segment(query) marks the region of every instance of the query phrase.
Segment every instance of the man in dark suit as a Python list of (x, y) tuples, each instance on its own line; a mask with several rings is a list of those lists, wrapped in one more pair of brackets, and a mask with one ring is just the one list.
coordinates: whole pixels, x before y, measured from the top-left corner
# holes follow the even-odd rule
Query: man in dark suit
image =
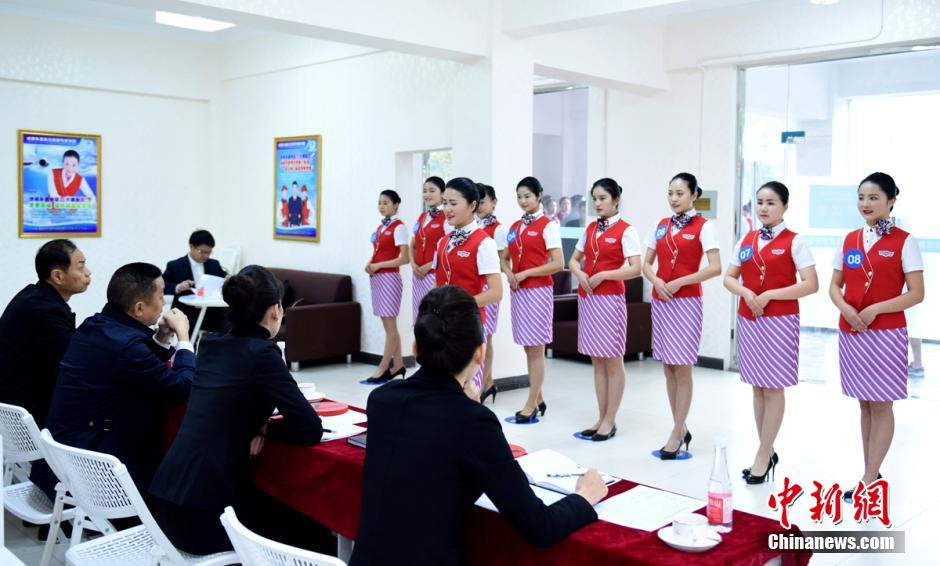
[(68, 239), (56, 239), (44, 244), (36, 254), (35, 261), (38, 283), (28, 285), (12, 299), (0, 317), (0, 402), (21, 406), (30, 411), (40, 429), (44, 426), (59, 369), (59, 363), (75, 330), (75, 316), (67, 304), (72, 295), (84, 292), (90, 284), (90, 275), (84, 254)]
[[(141, 492), (146, 492), (160, 459), (160, 417), (167, 402), (186, 400), (195, 371), (195, 355), (189, 339), (189, 325), (184, 313), (174, 309), (162, 316), (164, 284), (158, 267), (144, 263), (132, 263), (119, 268), (112, 277), (107, 290), (107, 303), (101, 313), (90, 317), (78, 328), (63, 357), (46, 425), (56, 440), (67, 445), (112, 454), (124, 463)], [(149, 327), (159, 324), (156, 333)], [(44, 490), (54, 486), (39, 484)], [(173, 348), (174, 333), (177, 343)]]
[[(209, 275), (225, 277), (227, 274), (218, 261), (210, 258), (216, 241), (208, 230), (199, 229), (193, 232), (189, 239), (189, 253), (182, 257), (168, 262), (163, 277), (167, 294), (174, 294), (173, 307), (183, 311), (189, 320), (190, 327), (194, 326), (199, 313), (199, 309), (179, 303), (179, 297), (192, 294), (203, 275)], [(209, 309), (203, 322), (202, 330), (219, 330), (224, 329), (225, 309)]]

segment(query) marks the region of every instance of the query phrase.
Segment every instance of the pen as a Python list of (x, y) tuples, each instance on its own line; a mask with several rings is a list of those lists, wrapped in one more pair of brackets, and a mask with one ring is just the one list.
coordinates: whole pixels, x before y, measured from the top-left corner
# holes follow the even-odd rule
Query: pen
[(323, 432), (327, 433), (331, 433), (335, 432), (333, 430), (324, 428), (323, 431)]

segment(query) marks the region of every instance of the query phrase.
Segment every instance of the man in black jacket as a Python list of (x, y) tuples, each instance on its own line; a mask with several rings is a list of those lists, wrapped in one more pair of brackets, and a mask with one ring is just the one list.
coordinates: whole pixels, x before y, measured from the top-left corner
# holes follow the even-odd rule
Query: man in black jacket
[(44, 244), (36, 254), (35, 261), (38, 283), (28, 285), (12, 299), (0, 317), (0, 402), (21, 406), (30, 411), (40, 429), (44, 426), (59, 369), (59, 363), (75, 330), (75, 316), (67, 304), (72, 296), (83, 292), (90, 286), (90, 274), (84, 254), (68, 239), (56, 239)]
[[(132, 263), (119, 268), (112, 277), (107, 290), (107, 302), (102, 312), (90, 317), (78, 328), (63, 358), (46, 425), (56, 440), (67, 445), (112, 454), (124, 463), (141, 492), (145, 492), (160, 461), (160, 422), (166, 403), (187, 400), (195, 369), (195, 356), (189, 337), (188, 321), (183, 313), (175, 309), (162, 316), (164, 284), (158, 267), (144, 263)], [(177, 341), (175, 348), (171, 345), (174, 334)], [(159, 322), (157, 333), (150, 328)], [(45, 490), (54, 487), (40, 484)]]
[[(199, 229), (193, 232), (189, 239), (189, 254), (168, 262), (163, 277), (167, 295), (174, 295), (173, 307), (181, 310), (189, 320), (190, 328), (194, 327), (200, 310), (180, 303), (179, 297), (193, 294), (203, 275), (225, 277), (227, 274), (218, 261), (210, 258), (216, 242), (208, 230)], [(225, 330), (225, 309), (214, 308), (207, 311), (202, 330)]]

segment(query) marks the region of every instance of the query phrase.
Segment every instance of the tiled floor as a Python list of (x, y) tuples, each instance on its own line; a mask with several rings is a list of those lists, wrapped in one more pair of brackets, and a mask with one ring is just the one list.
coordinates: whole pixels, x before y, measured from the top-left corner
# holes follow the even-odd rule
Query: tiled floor
[[(575, 439), (571, 434), (593, 423), (596, 408), (590, 364), (570, 359), (550, 359), (545, 396), (549, 410), (538, 425), (503, 425), (509, 441), (533, 450), (550, 447), (611, 474), (703, 499), (713, 459), (714, 439), (718, 434), (728, 439), (731, 474), (734, 479), (735, 508), (775, 518), (766, 503), (769, 493), (780, 490), (785, 475), (810, 490), (814, 479), (824, 484), (855, 482), (862, 472), (857, 403), (840, 395), (837, 367), (822, 349), (825, 370), (812, 370), (827, 377), (806, 381), (788, 392), (787, 414), (777, 445), (781, 459), (775, 485), (747, 486), (735, 471), (749, 465), (756, 447), (750, 388), (740, 383), (736, 373), (695, 369), (695, 395), (688, 423), (694, 437), (691, 448), (692, 458), (685, 461), (661, 462), (649, 454), (662, 445), (671, 426), (660, 363), (650, 360), (627, 363), (628, 382), (615, 438), (602, 444)], [(892, 484), (890, 511), (894, 529), (905, 531), (907, 552), (902, 555), (816, 555), (811, 564), (938, 564), (931, 546), (940, 520), (940, 494), (930, 488), (937, 475), (933, 465), (940, 463), (933, 441), (937, 431), (940, 394), (896, 403), (896, 439), (882, 472)], [(330, 397), (363, 406), (372, 388), (357, 383), (373, 370), (361, 364), (340, 364), (306, 369), (296, 375), (300, 381), (312, 381)], [(28, 564), (37, 564), (41, 551), (33, 530), (25, 531), (7, 514), (6, 533), (8, 547)], [(804, 529), (858, 530), (847, 507), (847, 518), (840, 526), (810, 524), (809, 517), (810, 496), (806, 493), (791, 510), (791, 518)], [(486, 404), (502, 419), (522, 408), (527, 390), (500, 392), (495, 404)], [(929, 375), (911, 389), (937, 390)], [(804, 355), (809, 355), (818, 344), (804, 338)], [(940, 363), (932, 349), (928, 364)]]

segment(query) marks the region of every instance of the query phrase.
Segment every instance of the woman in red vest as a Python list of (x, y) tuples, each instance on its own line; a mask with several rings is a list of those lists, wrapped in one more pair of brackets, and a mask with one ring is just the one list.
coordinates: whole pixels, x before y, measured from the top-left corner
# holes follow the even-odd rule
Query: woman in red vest
[[(857, 206), (866, 226), (849, 233), (832, 261), (834, 269), (829, 291), (831, 299), (840, 311), (839, 357), (843, 395), (858, 399), (861, 412), (861, 431), (865, 469), (859, 487), (881, 478), (880, 467), (890, 447), (894, 430), (893, 401), (907, 398), (907, 359), (908, 337), (904, 312), (924, 299), (923, 261), (916, 238), (894, 225), (890, 214), (900, 190), (892, 177), (878, 171), (865, 178), (859, 185)], [(851, 502), (854, 489), (845, 492), (845, 499)]]
[(413, 235), (411, 240), (412, 290), (412, 324), (416, 323), (420, 302), (434, 285), (433, 266), (434, 254), (440, 239), (450, 233), (454, 229), (446, 220), (442, 213), (443, 205), (444, 180), (436, 176), (427, 177), (423, 185), (422, 195), (426, 211), (421, 213), (412, 230)]
[(529, 394), (525, 405), (521, 411), (516, 412), (516, 422), (522, 423), (533, 422), (537, 412), (544, 416), (547, 407), (542, 398), (542, 387), (545, 376), (545, 345), (552, 342), (553, 304), (553, 283), (552, 274), (562, 270), (564, 264), (559, 226), (546, 215), (539, 204), (543, 190), (538, 178), (526, 177), (519, 182), (516, 189), (517, 202), (524, 213), (522, 218), (513, 223), (508, 235), (508, 249), (503, 255), (503, 270), (509, 282), (510, 289), (513, 340), (525, 349), (529, 381)]
[(395, 190), (385, 190), (380, 193), (378, 208), (383, 220), (372, 234), (373, 254), (365, 269), (370, 277), (373, 313), (381, 319), (386, 335), (382, 359), (374, 374), (365, 381), (369, 383), (384, 383), (400, 375), (405, 376), (405, 369), (403, 361), (401, 339), (397, 326), (397, 319), (400, 308), (403, 285), (399, 270), (399, 266), (409, 263), (409, 248), (407, 230), (403, 222), (396, 214), (401, 200)]
[(595, 388), (599, 409), (599, 417), (591, 428), (581, 431), (581, 436), (596, 441), (605, 441), (614, 436), (617, 430), (615, 422), (625, 387), (625, 373), (623, 362), (626, 346), (627, 316), (624, 281), (640, 275), (640, 248), (638, 235), (635, 228), (621, 218), (619, 211), (622, 189), (612, 178), (602, 178), (593, 184), (591, 194), (599, 220), (590, 223), (578, 242), (569, 262), (569, 269), (579, 282), (578, 315), (578, 349), (580, 353), (591, 357), (594, 373)]
[[(667, 394), (673, 418), (673, 428), (665, 444), (660, 451), (660, 458), (664, 460), (676, 459), (683, 441), (688, 451), (691, 436), (685, 422), (690, 408), (692, 395), (692, 366), (697, 362), (703, 322), (702, 282), (721, 274), (719, 246), (713, 223), (698, 215), (693, 206), (694, 200), (702, 194), (694, 175), (680, 172), (670, 182), (668, 188), (668, 202), (673, 212), (672, 216), (662, 219), (647, 236), (646, 245), (647, 249), (643, 269), (644, 274), (653, 286), (652, 314), (654, 358), (662, 362), (666, 380)], [(707, 266), (701, 269), (702, 257), (707, 256)]]
[[(481, 198), (476, 214), (477, 220), (482, 230), (496, 242), (497, 251), (501, 256), (507, 245), (507, 228), (499, 222), (493, 213), (497, 204), (497, 199), (494, 187), (477, 182), (477, 188)], [(494, 403), (497, 390), (493, 383), (493, 372), (492, 368), (493, 354), (493, 336), (496, 332), (500, 303), (496, 302), (485, 306), (486, 318), (484, 330), (487, 345), (484, 363), (483, 390), (480, 401), (484, 403), (488, 396), (493, 396)]]
[[(447, 238), (441, 238), (434, 256), (435, 286), (453, 285), (463, 288), (474, 297), (480, 309), (482, 322), (486, 324), (485, 306), (501, 301), (502, 294), (502, 283), (500, 277), (500, 264), (496, 242), (481, 229), (475, 218), (481, 197), (475, 183), (470, 178), (458, 177), (449, 181), (445, 186), (444, 197), (444, 216), (454, 229)], [(475, 396), (479, 396), (482, 385), (484, 369), (482, 364), (473, 377), (473, 384), (476, 389)]]
[(763, 185), (756, 193), (756, 209), (763, 228), (747, 232), (737, 245), (724, 279), (725, 288), (740, 297), (737, 320), (737, 338), (741, 380), (753, 387), (753, 407), (760, 445), (750, 468), (744, 469), (743, 474), (748, 484), (757, 484), (766, 482), (779, 459), (774, 449), (774, 442), (783, 420), (785, 404), (785, 388), (798, 384), (800, 320), (798, 299), (819, 291), (814, 259), (809, 247), (801, 237), (787, 228), (782, 217), (788, 208), (789, 190), (782, 183), (771, 181)]

